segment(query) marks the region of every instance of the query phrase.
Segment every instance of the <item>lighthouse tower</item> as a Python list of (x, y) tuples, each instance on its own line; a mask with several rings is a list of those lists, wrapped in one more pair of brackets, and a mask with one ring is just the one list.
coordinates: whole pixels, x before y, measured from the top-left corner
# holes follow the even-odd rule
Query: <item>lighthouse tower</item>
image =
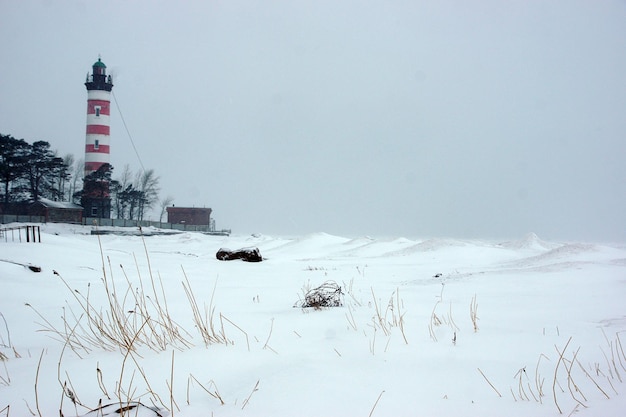
[(92, 74), (87, 76), (85, 84), (88, 94), (86, 127), (85, 164), (84, 168), (85, 176), (81, 201), (85, 217), (110, 218), (111, 201), (109, 189), (111, 171), (110, 162), (110, 98), (113, 85), (111, 76), (106, 74), (106, 66), (99, 57), (92, 67)]
[(86, 132), (85, 163), (85, 177), (110, 162), (110, 98), (113, 85), (110, 75), (106, 77), (106, 66), (99, 57), (97, 62), (93, 64), (93, 72), (91, 76), (88, 73), (85, 85), (88, 92)]

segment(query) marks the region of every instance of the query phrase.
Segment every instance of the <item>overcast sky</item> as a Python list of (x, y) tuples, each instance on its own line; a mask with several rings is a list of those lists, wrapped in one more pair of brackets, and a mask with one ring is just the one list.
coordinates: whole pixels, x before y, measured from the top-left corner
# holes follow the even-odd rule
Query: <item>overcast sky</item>
[[(61, 154), (84, 155), (86, 100), (85, 77), (100, 54), (115, 85), (113, 91), (121, 112), (111, 105), (111, 162), (118, 175), (127, 163), (134, 171), (152, 168), (161, 177), (161, 197), (172, 196), (176, 206), (212, 207), (218, 228), (232, 228), (236, 233), (297, 234), (320, 232), (349, 236), (518, 238), (531, 231), (547, 239), (626, 240), (626, 0), (418, 0), (128, 1), (0, 0), (0, 132), (31, 142), (45, 139)], [(135, 154), (121, 116), (125, 121), (140, 157)]]

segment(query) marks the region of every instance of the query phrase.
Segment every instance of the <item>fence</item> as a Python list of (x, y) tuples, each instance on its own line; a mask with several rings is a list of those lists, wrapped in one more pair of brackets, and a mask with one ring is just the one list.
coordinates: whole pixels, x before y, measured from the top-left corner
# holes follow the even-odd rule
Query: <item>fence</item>
[(22, 242), (22, 234), (25, 234), (24, 238), (26, 242), (40, 243), (41, 239), (40, 226), (36, 225), (26, 225), (22, 226), (18, 226), (5, 228), (0, 226), (0, 239), (3, 239), (8, 242), (9, 238), (9, 234), (11, 237), (11, 241), (17, 241)]
[(18, 215), (4, 214), (0, 214), (0, 223), (4, 224), (13, 223), (45, 223), (45, 217), (36, 215)]
[[(117, 219), (97, 218), (87, 217), (83, 219), (83, 225), (91, 226), (95, 224), (102, 227), (108, 226), (119, 227), (140, 227), (144, 228), (149, 227), (182, 231), (192, 231), (217, 234), (230, 234), (231, 230), (228, 229), (216, 230), (213, 223), (210, 225), (189, 225), (183, 223), (179, 224), (145, 220), (139, 221), (140, 220)], [(45, 223), (45, 217), (39, 216), (0, 215), (0, 223)]]
[(208, 225), (193, 225), (169, 223), (145, 220), (139, 221), (140, 220), (117, 219), (95, 218), (88, 217), (83, 219), (83, 224), (86, 225), (111, 226), (118, 227), (153, 227), (161, 229), (167, 229), (184, 231), (217, 232)]

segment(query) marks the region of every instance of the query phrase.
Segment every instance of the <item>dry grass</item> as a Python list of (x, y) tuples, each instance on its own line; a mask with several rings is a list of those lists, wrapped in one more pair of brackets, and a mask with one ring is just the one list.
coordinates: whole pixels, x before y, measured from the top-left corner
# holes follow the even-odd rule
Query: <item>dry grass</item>
[[(559, 414), (563, 414), (562, 404), (564, 395), (575, 405), (570, 415), (581, 409), (588, 408), (589, 397), (585, 391), (594, 388), (607, 400), (611, 398), (607, 388), (603, 386), (602, 377), (617, 396), (614, 384), (621, 381), (616, 371), (618, 363), (626, 362), (626, 357), (618, 347), (621, 343), (618, 332), (614, 341), (605, 336), (607, 344), (613, 353), (610, 359), (601, 348), (606, 361), (604, 369), (598, 362), (594, 362), (594, 367), (585, 368), (580, 359), (581, 347), (568, 351), (573, 339), (571, 336), (562, 348), (555, 345), (556, 361), (553, 369), (552, 386), (552, 393), (553, 401)], [(527, 374), (526, 367), (519, 369), (513, 378), (517, 382), (515, 390), (512, 386), (510, 390), (514, 401), (534, 401), (543, 404), (543, 399), (546, 395), (544, 388), (545, 379), (540, 373), (540, 366), (543, 359), (550, 361), (549, 357), (542, 353), (537, 360), (533, 384)], [(494, 390), (496, 389), (480, 370), (483, 376)], [(583, 384), (584, 380), (590, 383)]]
[(437, 314), (438, 307), (443, 304), (443, 295), (445, 287), (445, 283), (442, 283), (441, 291), (434, 305), (431, 313), (428, 327), (430, 338), (437, 343), (438, 339), (437, 334), (435, 329), (443, 325), (449, 326), (453, 333), (452, 343), (456, 345), (457, 339), (457, 332), (461, 330), (457, 325), (453, 317), (452, 310), (452, 303), (449, 304), (449, 308), (447, 312), (440, 313), (441, 317)]
[(477, 300), (476, 299), (476, 295), (474, 295), (470, 303), (470, 318), (473, 325), (474, 332), (478, 332), (479, 328), (477, 323), (479, 319), (477, 314), (478, 308)]
[(479, 372), (483, 377), (486, 381), (496, 393), (499, 397), (503, 397), (502, 396), (500, 393), (491, 382), (483, 372), (480, 368), (477, 368)]
[(380, 400), (382, 396), (385, 392), (383, 389), (379, 395), (374, 404), (368, 416), (370, 417), (373, 415), (374, 411)]
[[(403, 301), (400, 297), (399, 288), (391, 294), (384, 310), (381, 308), (382, 302), (380, 303), (371, 287), (372, 301), (368, 304), (374, 308), (374, 313), (368, 326), (374, 330), (369, 345), (370, 352), (374, 355), (375, 353), (377, 331), (381, 331), (387, 339), (384, 351), (386, 352), (390, 343), (394, 329), (399, 329), (400, 333), (405, 344), (409, 343), (405, 331), (405, 314)], [(357, 327), (351, 312), (349, 317), (346, 315), (350, 324), (355, 331)]]
[[(173, 391), (175, 350), (186, 350), (192, 347), (192, 335), (181, 327), (170, 314), (166, 294), (161, 277), (153, 274), (144, 240), (148, 271), (147, 278), (142, 277), (142, 272), (135, 257), (136, 275), (132, 279), (121, 264), (122, 280), (114, 277), (111, 260), (105, 256), (98, 236), (103, 264), (102, 291), (100, 299), (104, 300), (105, 309), (93, 302), (92, 286), (88, 284), (85, 292), (72, 288), (59, 272), (54, 273), (72, 296), (73, 305), (66, 301), (61, 326), (55, 326), (32, 306), (27, 304), (40, 319), (39, 325), (53, 339), (63, 344), (58, 364), (57, 376), (61, 389), (59, 412), (63, 416), (64, 399), (69, 399), (78, 416), (78, 407), (92, 410), (81, 403), (68, 375), (61, 372), (64, 353), (69, 348), (80, 358), (96, 350), (119, 351), (123, 357), (114, 389), (107, 388), (99, 365), (96, 366), (96, 379), (99, 389), (108, 400), (116, 402), (120, 416), (137, 414), (138, 407), (143, 407), (137, 398), (147, 397), (152, 402), (154, 411), (163, 408), (173, 417), (175, 411), (179, 410)], [(181, 285), (187, 297), (195, 326), (206, 347), (215, 344), (234, 344), (226, 335), (225, 325), (233, 326), (245, 336), (248, 350), (250, 346), (247, 333), (233, 322), (220, 313), (218, 322), (214, 301), (217, 279), (214, 286), (209, 305), (201, 309), (195, 297), (188, 278), (183, 269), (184, 280)], [(164, 380), (168, 395), (164, 402), (140, 364), (140, 349), (147, 349), (155, 352), (172, 351), (169, 379)], [(192, 378), (197, 383), (208, 393), (224, 404), (214, 383), (207, 388)], [(39, 371), (43, 357), (42, 353), (35, 378), (35, 394), (37, 414), (42, 415), (39, 410), (38, 389)], [(138, 381), (142, 381), (146, 388), (138, 391)], [(100, 410), (110, 405), (101, 404), (94, 410)], [(271, 350), (268, 343), (271, 331), (265, 346)], [(10, 340), (7, 326), (6, 340)], [(9, 379), (1, 376), (0, 382)]]
[(248, 405), (253, 394), (257, 391), (258, 391), (259, 387), (260, 380), (257, 380), (257, 381), (251, 392), (247, 398), (244, 401), (241, 408), (242, 410)]
[(4, 324), (4, 329), (5, 329), (4, 333), (0, 332), (0, 347), (3, 348), (12, 348), (10, 333), (7, 321), (3, 314), (0, 311), (0, 317), (2, 320)]
[(207, 347), (213, 344), (227, 344), (228, 340), (223, 332), (219, 333), (215, 327), (214, 320), (215, 316), (214, 297), (217, 284), (217, 279), (215, 282), (211, 296), (210, 301), (208, 306), (204, 305), (204, 311), (201, 311), (196, 300), (186, 274), (183, 269), (185, 280), (182, 284), (192, 310), (194, 323), (196, 328), (200, 333), (206, 347)]
[(190, 389), (191, 385), (195, 382), (208, 394), (212, 397), (220, 401), (221, 406), (225, 404), (225, 403), (220, 394), (216, 384), (212, 379), (205, 385), (199, 382), (197, 378), (191, 374), (190, 374), (188, 378), (187, 387), (187, 404), (190, 405)]

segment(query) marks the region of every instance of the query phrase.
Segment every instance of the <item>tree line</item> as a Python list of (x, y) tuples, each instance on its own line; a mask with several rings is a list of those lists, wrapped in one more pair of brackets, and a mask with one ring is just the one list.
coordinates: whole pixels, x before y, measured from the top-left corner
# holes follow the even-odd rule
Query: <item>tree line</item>
[[(77, 160), (70, 154), (60, 158), (47, 141), (36, 141), (31, 144), (22, 139), (16, 139), (10, 135), (0, 134), (0, 179), (2, 186), (0, 193), (0, 200), (4, 205), (36, 201), (45, 198), (55, 201), (67, 201), (79, 204), (83, 191), (83, 182), (90, 180), (84, 177), (84, 160)], [(104, 180), (108, 181), (113, 215), (120, 219), (143, 220), (145, 215), (159, 203), (159, 178), (152, 169), (133, 173), (127, 164), (118, 178), (112, 178), (113, 167), (108, 165), (106, 170), (90, 174), (90, 176), (104, 175)], [(161, 216), (173, 199), (168, 197), (161, 201)]]

